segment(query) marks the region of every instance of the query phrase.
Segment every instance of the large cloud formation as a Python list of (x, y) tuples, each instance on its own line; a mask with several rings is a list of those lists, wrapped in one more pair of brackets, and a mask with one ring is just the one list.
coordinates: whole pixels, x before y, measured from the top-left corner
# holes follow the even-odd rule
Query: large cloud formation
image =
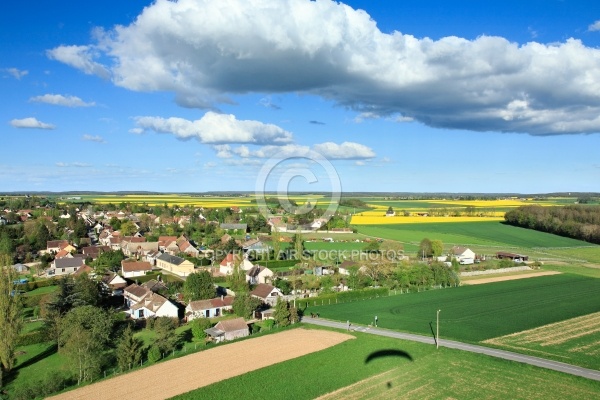
[[(329, 0), (219, 0), (182, 0), (176, 1), (158, 0), (143, 11), (132, 24), (96, 34), (97, 43), (89, 46), (62, 46), (49, 51), (49, 56), (90, 73), (106, 77), (109, 72), (114, 84), (136, 91), (173, 91), (179, 104), (190, 107), (212, 107), (216, 104), (230, 101), (227, 94), (299, 92), (317, 94), (363, 114), (377, 117), (393, 115), (416, 120), (431, 126), (483, 131), (524, 132), (536, 135), (600, 132), (600, 50), (587, 47), (575, 39), (553, 44), (528, 43), (520, 45), (499, 37), (482, 36), (474, 40), (452, 37), (433, 40), (396, 32), (390, 34), (382, 33), (366, 12)], [(112, 60), (110, 65), (102, 65), (98, 60), (105, 57)]]

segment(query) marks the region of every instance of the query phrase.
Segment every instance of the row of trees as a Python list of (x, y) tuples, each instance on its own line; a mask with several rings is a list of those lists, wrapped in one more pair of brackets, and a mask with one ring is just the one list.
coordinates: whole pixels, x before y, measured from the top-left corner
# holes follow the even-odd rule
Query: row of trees
[(569, 237), (586, 241), (588, 242), (600, 244), (600, 207), (596, 206), (574, 205), (559, 207), (545, 207), (533, 205), (519, 207), (510, 211), (505, 214), (505, 219), (508, 224)]

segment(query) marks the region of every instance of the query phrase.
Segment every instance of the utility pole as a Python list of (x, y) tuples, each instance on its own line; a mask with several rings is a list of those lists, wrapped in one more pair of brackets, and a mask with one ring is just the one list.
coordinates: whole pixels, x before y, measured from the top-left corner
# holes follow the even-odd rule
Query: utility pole
[(441, 310), (439, 309), (437, 310), (436, 323), (436, 349), (440, 348), (439, 347), (439, 314)]

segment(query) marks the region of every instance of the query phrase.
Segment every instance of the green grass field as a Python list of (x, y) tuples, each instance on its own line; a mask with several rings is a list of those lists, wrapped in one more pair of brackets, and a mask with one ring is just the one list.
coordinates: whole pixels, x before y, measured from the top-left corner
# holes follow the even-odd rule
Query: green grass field
[(500, 222), (489, 221), (491, 222), (474, 222), (411, 224), (385, 225), (363, 225), (357, 226), (360, 233), (370, 236), (396, 240), (403, 242), (420, 242), (423, 238), (438, 239), (447, 244), (455, 244), (504, 247), (508, 248), (513, 247), (536, 248), (576, 247), (587, 246), (600, 250), (600, 246), (573, 239), (504, 224)]
[[(392, 296), (357, 302), (311, 307), (312, 311), (319, 312), (321, 317), (361, 324), (370, 324), (377, 314), (379, 327), (428, 335), (432, 334), (431, 321), (435, 327), (436, 310), (441, 309), (440, 318), (440, 336), (463, 341), (477, 342), (600, 311), (600, 302), (594, 300), (600, 297), (600, 280), (576, 275), (564, 274), (527, 279), (477, 285)], [(600, 358), (596, 367), (600, 368)]]
[[(358, 333), (353, 333), (355, 340), (349, 340), (325, 350), (294, 359), (213, 384), (174, 398), (180, 400), (195, 399), (236, 399), (254, 397), (273, 399), (313, 399), (335, 391), (329, 399), (365, 399), (378, 398), (389, 399), (404, 398), (409, 399), (442, 398), (477, 399), (510, 399), (556, 398), (587, 399), (597, 397), (600, 393), (600, 383), (547, 370), (475, 354), (442, 348), (436, 351), (435, 346)], [(394, 355), (368, 358), (382, 350), (394, 350)], [(404, 352), (405, 356), (398, 356), (398, 351)]]

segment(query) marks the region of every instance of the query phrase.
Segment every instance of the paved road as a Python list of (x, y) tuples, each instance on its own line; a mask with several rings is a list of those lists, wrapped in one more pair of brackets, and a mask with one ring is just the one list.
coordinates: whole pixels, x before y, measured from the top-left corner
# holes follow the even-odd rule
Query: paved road
[[(558, 371), (598, 381), (600, 381), (600, 371), (580, 367), (560, 362), (527, 355), (470, 344), (454, 341), (440, 339), (439, 344), (440, 346), (472, 352), (528, 364), (544, 368)], [(432, 337), (393, 331), (373, 327), (353, 325), (352, 328), (355, 331), (418, 342), (435, 345), (435, 341)], [(310, 324), (343, 329), (347, 328), (346, 323), (317, 318), (312, 318), (304, 316), (302, 322)]]

